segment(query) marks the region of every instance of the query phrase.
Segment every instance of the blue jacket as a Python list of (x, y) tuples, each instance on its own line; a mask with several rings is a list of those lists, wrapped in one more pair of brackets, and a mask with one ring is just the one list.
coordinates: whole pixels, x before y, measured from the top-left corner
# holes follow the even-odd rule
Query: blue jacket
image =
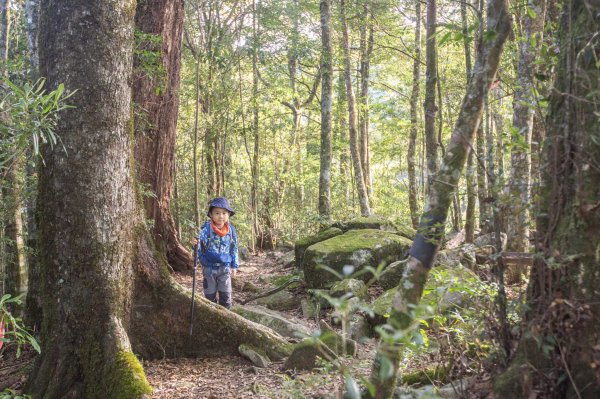
[(215, 233), (211, 226), (211, 222), (209, 219), (201, 228), (198, 239), (199, 240), (198, 259), (203, 267), (217, 267), (223, 264), (227, 264), (233, 269), (239, 268), (238, 259), (238, 246), (236, 232), (234, 227), (229, 223), (229, 232), (223, 238)]

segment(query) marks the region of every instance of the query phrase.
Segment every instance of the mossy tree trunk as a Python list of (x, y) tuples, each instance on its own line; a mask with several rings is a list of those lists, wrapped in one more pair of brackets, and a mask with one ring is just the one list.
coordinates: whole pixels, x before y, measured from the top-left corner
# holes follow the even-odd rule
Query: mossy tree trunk
[(417, 108), (420, 95), (421, 57), (421, 4), (420, 0), (415, 0), (415, 54), (413, 62), (413, 82), (411, 91), (410, 106), (410, 112), (411, 126), (407, 157), (407, 166), (409, 185), (409, 204), (412, 224), (415, 229), (418, 227), (418, 191), (415, 165), (416, 165), (415, 157), (419, 124)]
[(200, 298), (196, 300), (195, 334), (188, 338), (191, 295), (172, 280), (162, 256), (156, 255), (153, 242), (145, 226), (141, 201), (136, 194), (131, 97), (132, 56), (135, 3), (120, 0), (90, 2), (82, 0), (58, 1), (45, 0), (41, 6), (40, 35), (40, 68), (51, 90), (61, 83), (70, 91), (78, 90), (70, 99), (75, 108), (65, 111), (55, 131), (65, 145), (42, 149), (46, 166), (40, 169), (40, 230), (43, 318), (41, 336), (42, 352), (30, 376), (29, 389), (34, 398), (139, 398), (151, 391), (135, 353), (148, 357), (207, 355), (235, 352), (241, 342), (261, 347), (274, 359), (287, 352), (287, 345), (282, 338)]
[[(388, 323), (393, 327), (400, 330), (407, 330), (413, 321), (413, 310), (420, 300), (427, 277), (442, 240), (450, 205), (469, 152), (472, 150), (472, 143), (481, 121), (483, 106), (490, 86), (496, 75), (504, 43), (509, 33), (511, 24), (505, 0), (490, 0), (488, 4), (486, 36), (494, 38), (485, 42), (478, 56), (449, 144), (446, 149), (441, 166), (430, 187), (425, 211), (421, 218), (419, 229), (411, 247), (403, 277), (393, 301), (393, 309)], [(376, 390), (375, 398), (387, 398), (391, 396), (395, 387), (397, 372), (401, 355), (401, 348), (396, 344), (382, 340), (379, 345), (372, 370), (371, 381)], [(382, 366), (389, 359), (393, 371), (382, 375)]]
[(354, 174), (354, 178), (360, 206), (360, 211), (362, 216), (369, 216), (371, 213), (367, 189), (365, 185), (364, 174), (360, 157), (358, 130), (357, 125), (358, 121), (357, 114), (356, 99), (353, 86), (350, 63), (350, 49), (348, 27), (346, 16), (346, 4), (345, 0), (341, 0), (340, 5), (340, 20), (342, 32), (342, 47), (344, 67), (344, 77), (346, 90), (348, 110), (349, 144)]
[(434, 177), (438, 170), (438, 143), (435, 128), (435, 120), (438, 109), (435, 103), (437, 77), (437, 59), (436, 36), (436, 15), (437, 13), (436, 0), (427, 0), (426, 5), (426, 76), (424, 105), (425, 123), (426, 160), (428, 177), (428, 190)]
[(137, 3), (135, 22), (136, 28), (144, 35), (162, 39), (158, 42), (142, 35), (138, 40), (136, 52), (154, 51), (160, 55), (157, 65), (143, 65), (144, 61), (136, 57), (134, 62), (133, 99), (135, 106), (135, 149), (136, 175), (139, 182), (155, 195), (146, 195), (143, 199), (146, 218), (153, 221), (152, 232), (156, 247), (167, 257), (169, 263), (174, 270), (182, 271), (190, 268), (192, 261), (192, 255), (180, 242), (170, 208), (173, 184), (174, 154), (179, 103), (178, 92), (180, 77), (182, 29), (183, 21), (183, 0), (169, 1), (162, 1), (141, 1)]
[(564, 3), (560, 36), (560, 58), (546, 122), (546, 137), (541, 168), (542, 172), (540, 212), (537, 221), (536, 252), (543, 255), (535, 258), (528, 289), (527, 329), (524, 333), (511, 366), (504, 375), (496, 380), (496, 393), (499, 398), (527, 398), (534, 392), (547, 398), (600, 398), (600, 335), (597, 327), (600, 322), (600, 261), (598, 253), (600, 246), (600, 138), (600, 123), (598, 116), (600, 105), (600, 72), (598, 68), (600, 5), (583, 0), (569, 0)]
[(320, 163), (319, 196), (318, 204), (319, 210), (319, 215), (325, 223), (331, 221), (331, 176), (332, 154), (332, 130), (333, 90), (332, 86), (333, 72), (333, 61), (331, 31), (331, 0), (320, 0), (321, 37), (322, 44), (321, 67), (322, 80), (321, 99), (321, 140)]

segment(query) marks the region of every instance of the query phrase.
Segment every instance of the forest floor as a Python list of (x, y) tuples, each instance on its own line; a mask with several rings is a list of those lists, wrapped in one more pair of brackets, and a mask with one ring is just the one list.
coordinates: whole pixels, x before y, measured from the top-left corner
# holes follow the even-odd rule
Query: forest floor
[[(273, 362), (266, 368), (255, 367), (251, 362), (240, 356), (227, 356), (216, 358), (192, 359), (186, 358), (149, 360), (144, 360), (143, 364), (147, 378), (154, 390), (152, 397), (157, 399), (202, 398), (212, 399), (223, 398), (341, 398), (344, 382), (339, 372), (326, 364), (311, 372), (296, 372), (282, 371), (283, 362)], [(279, 277), (290, 275), (293, 271), (292, 267), (287, 269), (282, 261), (286, 254), (278, 251), (271, 251), (252, 256), (241, 265), (239, 273), (234, 282), (234, 302), (238, 303), (258, 295), (240, 290), (244, 283), (251, 282), (263, 292), (273, 288), (272, 282)], [(22, 355), (16, 360), (14, 348), (0, 353), (0, 392), (7, 387), (20, 394), (37, 353), (30, 348), (25, 348)], [(369, 375), (376, 348), (376, 340), (372, 339), (358, 345), (358, 355), (354, 358), (345, 358), (343, 361), (357, 382)], [(477, 384), (469, 391), (468, 398), (483, 398), (488, 397), (490, 382), (488, 377), (479, 375)], [(301, 309), (283, 312), (301, 321), (313, 332), (319, 328), (315, 319), (303, 319)], [(430, 362), (421, 357), (401, 366), (406, 369), (422, 368)], [(176, 273), (174, 277), (181, 284), (191, 289), (192, 283), (191, 273), (185, 274)], [(303, 287), (290, 290), (299, 295), (303, 295)], [(320, 315), (327, 320), (328, 315)], [(453, 397), (466, 397), (461, 395)]]

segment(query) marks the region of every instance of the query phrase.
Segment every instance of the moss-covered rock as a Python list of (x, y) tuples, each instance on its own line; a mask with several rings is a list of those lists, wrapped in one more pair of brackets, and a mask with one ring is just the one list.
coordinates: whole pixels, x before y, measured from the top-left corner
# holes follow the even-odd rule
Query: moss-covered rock
[(341, 297), (347, 293), (351, 293), (352, 297), (359, 298), (366, 301), (368, 293), (366, 285), (363, 281), (355, 279), (344, 279), (333, 284), (330, 290), (330, 295), (334, 297)]
[(402, 261), (396, 261), (387, 266), (380, 276), (379, 281), (380, 286), (386, 290), (393, 288), (397, 286), (401, 280), (405, 269), (406, 262)]
[(306, 250), (310, 246), (319, 242), (324, 241), (339, 235), (344, 234), (342, 230), (336, 227), (330, 227), (321, 231), (315, 235), (304, 237), (298, 240), (295, 244), (295, 250), (294, 248), (296, 266), (300, 266), (302, 263), (303, 257)]
[[(329, 267), (341, 275), (345, 273), (344, 267), (351, 266), (350, 271), (359, 271), (368, 266), (376, 268), (382, 263), (388, 263), (404, 256), (411, 244), (409, 240), (396, 234), (384, 231), (372, 229), (352, 230), (346, 233), (315, 244), (307, 248), (302, 262), (306, 284), (308, 288), (327, 288), (340, 278), (322, 267)], [(366, 282), (372, 275), (366, 273), (359, 277)]]
[(367, 217), (360, 217), (346, 221), (336, 222), (331, 226), (341, 229), (344, 233), (351, 230), (369, 229), (373, 229), (391, 232), (412, 240), (414, 239), (416, 232), (412, 226), (399, 223), (380, 216), (372, 215)]
[(295, 345), (293, 352), (286, 360), (283, 366), (284, 370), (313, 370), (317, 365), (317, 359), (320, 358), (328, 360), (336, 359), (335, 353), (325, 345), (319, 341), (313, 338), (308, 338)]
[(320, 321), (319, 325), (321, 330), (320, 340), (331, 350), (338, 355), (343, 355), (356, 356), (357, 350), (357, 345), (355, 341), (347, 337), (344, 338), (343, 336), (339, 334), (330, 326), (324, 321)]
[(262, 368), (268, 367), (271, 362), (269, 358), (264, 354), (260, 353), (257, 349), (245, 344), (241, 344), (238, 348), (239, 354), (251, 361), (255, 366)]
[(306, 327), (298, 322), (296, 322), (289, 317), (278, 312), (261, 306), (254, 306), (250, 305), (242, 306), (236, 305), (231, 309), (236, 313), (251, 321), (267, 326), (281, 335), (287, 337), (297, 338), (301, 336), (306, 336), (310, 334), (310, 330)]
[(270, 309), (282, 311), (287, 310), (294, 310), (300, 306), (300, 298), (286, 290), (283, 290), (266, 297), (257, 299), (256, 302), (258, 304), (266, 307)]
[(393, 288), (386, 291), (381, 295), (370, 305), (374, 315), (370, 319), (371, 324), (376, 325), (380, 325), (385, 323), (390, 314), (392, 310), (392, 302), (397, 289)]

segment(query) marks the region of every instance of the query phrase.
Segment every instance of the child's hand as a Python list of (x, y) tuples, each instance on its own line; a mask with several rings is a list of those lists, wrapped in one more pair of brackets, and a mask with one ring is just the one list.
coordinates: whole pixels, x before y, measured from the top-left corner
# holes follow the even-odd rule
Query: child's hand
[(231, 271), (231, 275), (232, 277), (236, 277), (237, 271), (237, 269), (232, 269)]
[(198, 244), (199, 242), (197, 237), (194, 237), (192, 240), (192, 246), (196, 246), (194, 247), (198, 246)]

